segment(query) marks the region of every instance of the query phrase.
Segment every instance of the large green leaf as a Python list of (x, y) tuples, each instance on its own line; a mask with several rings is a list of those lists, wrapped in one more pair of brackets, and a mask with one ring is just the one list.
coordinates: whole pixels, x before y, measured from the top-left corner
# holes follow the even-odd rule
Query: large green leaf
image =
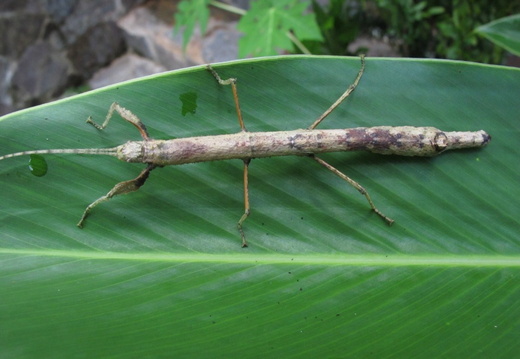
[[(518, 69), (449, 61), (388, 59), (368, 59), (365, 74), (355, 92), (319, 127), (328, 128), (385, 125), (435, 126), (444, 130), (486, 130), (494, 137), (487, 148), (446, 153), (436, 158), (406, 158), (365, 153), (335, 153), (321, 156), (365, 186), (378, 207), (397, 222), (390, 228), (371, 211), (362, 195), (308, 158), (292, 157), (253, 160), (250, 169), (251, 216), (244, 225), (251, 247), (241, 250), (236, 224), (242, 212), (242, 165), (240, 161), (211, 162), (156, 169), (142, 190), (97, 206), (82, 231), (75, 226), (85, 206), (106, 192), (117, 182), (135, 177), (144, 165), (123, 163), (108, 157), (47, 155), (48, 175), (35, 178), (27, 168), (28, 157), (13, 158), (0, 162), (1, 201), (0, 206), (0, 347), (2, 358), (111, 357), (310, 357), (513, 357), (518, 342), (520, 253), (519, 227), (520, 169), (520, 73)], [(125, 83), (1, 117), (0, 124), (0, 154), (39, 148), (109, 147), (140, 137), (134, 127), (117, 118), (102, 133), (84, 123), (89, 114), (101, 122), (111, 102), (117, 101), (143, 119), (153, 137), (164, 138), (237, 132), (238, 128), (230, 88), (219, 86), (208, 72), (199, 66)], [(244, 119), (249, 131), (286, 130), (307, 127), (352, 82), (359, 69), (360, 59), (294, 56), (239, 61), (216, 66), (222, 77), (237, 76)], [(196, 98), (196, 112), (191, 113), (189, 103)], [(181, 97), (188, 105), (183, 112)]]

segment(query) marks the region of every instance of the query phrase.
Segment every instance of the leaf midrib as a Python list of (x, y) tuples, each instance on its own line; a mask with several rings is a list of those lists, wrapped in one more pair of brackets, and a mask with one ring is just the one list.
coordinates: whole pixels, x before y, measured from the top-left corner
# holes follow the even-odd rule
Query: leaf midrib
[(215, 254), (195, 253), (138, 253), (78, 251), (17, 249), (0, 248), (0, 255), (7, 255), (53, 257), (102, 260), (139, 261), (148, 262), (197, 263), (223, 263), (263, 265), (276, 264), (296, 264), (330, 266), (375, 266), (398, 267), (402, 266), (445, 267), (520, 267), (520, 255), (507, 256), (503, 255), (455, 255), (447, 254), (443, 255), (435, 254), (408, 255), (404, 254), (373, 255), (369, 254), (354, 255), (318, 254), (311, 255), (289, 254), (266, 254), (244, 253)]

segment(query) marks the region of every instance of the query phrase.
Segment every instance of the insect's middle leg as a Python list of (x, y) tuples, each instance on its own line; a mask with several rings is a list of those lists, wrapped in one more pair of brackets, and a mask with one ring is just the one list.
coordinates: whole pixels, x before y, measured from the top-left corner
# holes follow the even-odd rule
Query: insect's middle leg
[(364, 55), (361, 55), (361, 68), (353, 84), (351, 84), (343, 94), (312, 124), (308, 128), (310, 131), (316, 127), (334, 110), (354, 91), (358, 84), (364, 72), (365, 64), (365, 60)]
[(240, 107), (238, 95), (236, 81), (237, 83), (237, 78), (229, 78), (225, 80), (221, 79), (217, 72), (210, 65), (205, 66), (209, 72), (210, 71), (220, 85), (231, 85), (235, 106), (240, 127), (243, 132), (247, 131), (244, 124), (242, 115)]
[(366, 190), (358, 183), (334, 167), (323, 160), (319, 158), (314, 155), (310, 155), (310, 157), (335, 174), (347, 182), (359, 191), (363, 195), (364, 195), (368, 202), (372, 210), (376, 213), (390, 225), (394, 224), (394, 220), (385, 215), (377, 208), (375, 206), (370, 196)]
[(248, 247), (247, 240), (246, 242), (245, 236), (242, 225), (245, 220), (247, 219), (250, 214), (249, 192), (248, 189), (248, 167), (251, 159), (245, 159), (244, 162), (244, 173), (243, 177), (244, 181), (244, 213), (238, 222), (237, 227), (240, 233), (242, 241), (242, 247)]
[[(248, 186), (248, 167), (250, 163), (251, 159), (249, 158), (244, 160), (244, 171), (243, 175), (244, 185), (244, 212), (237, 224), (237, 227), (240, 233), (242, 241), (242, 247), (248, 247), (243, 228), (243, 224), (245, 220), (249, 217), (250, 213), (249, 193)], [(237, 78), (230, 78), (223, 80), (215, 70), (209, 65), (205, 66), (209, 72), (210, 71), (220, 85), (231, 85), (233, 96), (237, 114), (239, 124), (242, 132), (248, 132), (244, 124), (239, 102), (236, 81), (237, 83)]]
[(136, 191), (143, 185), (149, 176), (150, 172), (158, 166), (150, 164), (134, 179), (118, 183), (105, 195), (99, 198), (88, 206), (85, 210), (80, 220), (77, 225), (80, 228), (82, 228), (84, 222), (91, 211), (95, 207), (99, 204), (108, 200), (117, 195), (126, 194), (131, 192)]

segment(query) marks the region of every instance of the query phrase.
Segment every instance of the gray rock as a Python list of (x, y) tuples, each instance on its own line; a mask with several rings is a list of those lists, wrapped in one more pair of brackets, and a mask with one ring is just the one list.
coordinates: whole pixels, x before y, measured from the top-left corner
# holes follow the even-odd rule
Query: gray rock
[(11, 83), (11, 79), (16, 65), (14, 61), (11, 61), (4, 57), (0, 57), (0, 114), (11, 112), (14, 108), (13, 107), (12, 98), (8, 91)]
[(236, 23), (233, 23), (228, 26), (215, 30), (203, 40), (202, 55), (205, 61), (211, 63), (235, 60), (238, 56), (238, 41), (241, 35), (236, 29)]
[(109, 66), (98, 71), (88, 82), (90, 88), (95, 89), (117, 83), (165, 71), (167, 69), (150, 60), (134, 54), (127, 54), (118, 58)]
[(119, 20), (118, 24), (124, 31), (126, 40), (129, 47), (137, 53), (153, 61), (167, 69), (175, 69), (193, 65), (193, 62), (188, 61), (182, 49), (182, 44), (174, 40), (172, 32), (172, 27), (158, 20), (147, 8), (141, 7), (130, 12), (124, 17)]
[(66, 18), (70, 16), (72, 12), (78, 1), (79, 0), (47, 0), (46, 2), (47, 6), (47, 10), (50, 17), (52, 18), (53, 22), (62, 23)]
[(113, 22), (107, 22), (105, 23), (97, 24), (86, 31), (83, 35), (79, 37), (77, 41), (70, 46), (67, 54), (79, 77), (83, 79), (87, 79), (91, 77), (97, 69), (107, 65), (126, 51), (126, 46), (121, 29)]
[(23, 12), (33, 14), (46, 15), (52, 23), (62, 24), (64, 20), (71, 15), (72, 11), (80, 0), (29, 0), (24, 2), (25, 4)]
[(6, 12), (19, 10), (25, 8), (27, 1), (28, 0), (2, 0), (0, 3), (0, 12)]
[(129, 0), (125, 1), (119, 0), (89, 0), (87, 1), (79, 1), (71, 14), (66, 20), (62, 27), (62, 31), (67, 34), (67, 39), (72, 43), (76, 41), (78, 37), (82, 36), (84, 34), (90, 29), (100, 23), (116, 21), (128, 11), (130, 7), (144, 2), (144, 0)]
[(70, 83), (71, 69), (69, 61), (63, 53), (57, 52), (46, 42), (37, 42), (26, 50), (19, 61), (17, 68), (12, 79), (12, 91), (13, 97), (16, 101), (25, 105), (34, 105), (48, 101), (61, 94)]
[(29, 45), (40, 39), (43, 33), (47, 21), (45, 15), (39, 14), (10, 13), (0, 17), (0, 54), (14, 59), (19, 57)]

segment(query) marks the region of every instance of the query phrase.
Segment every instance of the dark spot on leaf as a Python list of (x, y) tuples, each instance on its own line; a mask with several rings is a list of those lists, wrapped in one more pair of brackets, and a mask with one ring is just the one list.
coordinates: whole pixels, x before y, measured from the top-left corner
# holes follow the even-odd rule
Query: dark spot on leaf
[(182, 109), (181, 111), (183, 116), (187, 116), (185, 115), (189, 113), (195, 114), (196, 113), (197, 103), (197, 95), (195, 92), (189, 91), (191, 92), (187, 92), (180, 95), (179, 98), (182, 103)]

